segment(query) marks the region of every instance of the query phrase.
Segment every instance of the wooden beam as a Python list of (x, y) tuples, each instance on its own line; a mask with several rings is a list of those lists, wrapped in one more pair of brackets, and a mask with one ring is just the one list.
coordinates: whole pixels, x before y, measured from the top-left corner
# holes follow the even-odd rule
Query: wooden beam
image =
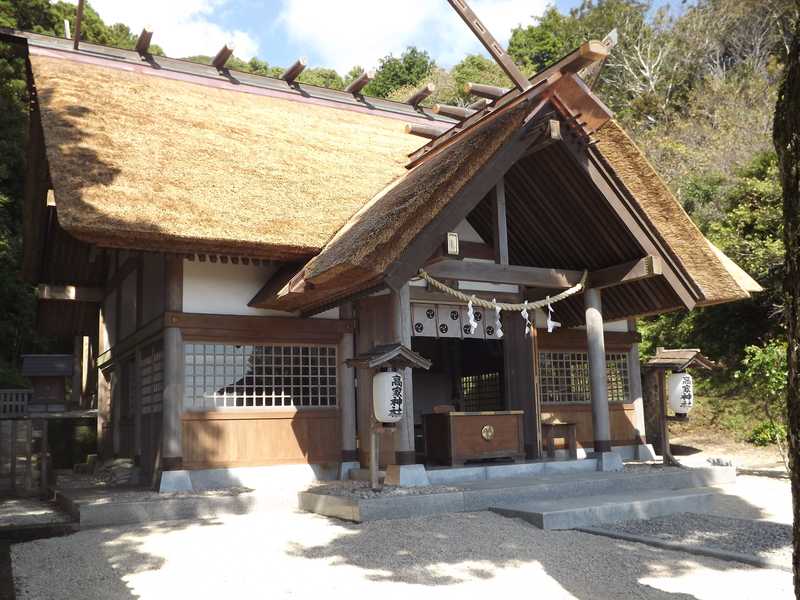
[(414, 123), (407, 123), (405, 126), (405, 132), (411, 134), (430, 139), (434, 139), (446, 131), (447, 131), (447, 128), (441, 128), (433, 125)]
[(75, 32), (73, 40), (73, 46), (74, 50), (78, 50), (81, 36), (82, 21), (84, 10), (85, 0), (78, 0), (76, 15)]
[(301, 57), (294, 62), (291, 66), (287, 68), (281, 76), (281, 78), (290, 84), (294, 83), (297, 78), (307, 66), (307, 62), (306, 59)]
[(466, 107), (461, 107), (436, 103), (432, 109), (434, 113), (461, 120), (465, 119), (470, 116), (474, 115), (477, 111)]
[(433, 83), (429, 83), (415, 91), (407, 100), (406, 103), (412, 106), (416, 107), (423, 101), (428, 97), (435, 91), (436, 87)]
[(361, 91), (375, 76), (375, 71), (363, 71), (359, 76), (346, 87), (344, 91), (356, 95), (360, 95)]
[(530, 81), (520, 70), (511, 58), (474, 13), (465, 0), (449, 0), (450, 4), (473, 32), (489, 53), (521, 92), (531, 87)]
[(492, 100), (496, 99), (508, 93), (511, 89), (497, 86), (469, 82), (464, 85), (465, 92), (485, 99)]
[(493, 210), (494, 232), (494, 249), (496, 262), (502, 265), (508, 265), (509, 261), (508, 238), (506, 202), (504, 179), (502, 176), (498, 181), (493, 191)]
[(528, 287), (538, 287), (557, 290), (567, 289), (579, 283), (583, 275), (582, 271), (533, 267), (493, 263), (443, 259), (424, 267), (428, 274), (438, 279), (448, 279), (485, 282), (491, 283), (521, 285)]
[(153, 31), (146, 27), (145, 27), (140, 34), (135, 45), (134, 50), (138, 53), (143, 56), (149, 55), (149, 46), (150, 46), (153, 34)]
[(37, 288), (37, 297), (41, 300), (70, 301), (87, 302), (102, 302), (104, 295), (104, 288), (75, 285), (56, 285), (40, 284)]
[(233, 54), (234, 50), (232, 43), (231, 45), (226, 44), (220, 49), (212, 61), (212, 65), (220, 71), (224, 69), (227, 62)]
[(248, 302), (248, 306), (253, 307), (257, 307), (261, 304), (271, 299), (293, 279), (298, 273), (302, 273), (301, 269), (304, 263), (298, 262), (282, 264), (277, 270), (273, 272), (258, 293)]
[(594, 271), (589, 274), (587, 287), (596, 288), (603, 288), (641, 280), (661, 275), (663, 274), (661, 258), (654, 256), (647, 256), (640, 259)]

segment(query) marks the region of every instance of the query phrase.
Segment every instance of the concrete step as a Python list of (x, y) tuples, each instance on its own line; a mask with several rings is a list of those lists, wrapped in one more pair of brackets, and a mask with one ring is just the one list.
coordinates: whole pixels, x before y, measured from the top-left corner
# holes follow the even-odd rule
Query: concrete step
[(464, 494), (465, 509), (469, 511), (482, 510), (498, 505), (517, 504), (521, 502), (539, 500), (544, 501), (618, 494), (631, 494), (650, 491), (661, 492), (718, 486), (735, 481), (735, 469), (730, 466), (708, 468), (663, 470), (655, 469), (651, 471), (614, 473), (594, 472), (563, 475), (486, 480), (460, 484)]
[(670, 491), (654, 490), (588, 496), (555, 500), (530, 500), (519, 502), (500, 503), (489, 507), (489, 510), (508, 517), (520, 518), (542, 529), (572, 529), (612, 522), (658, 517), (683, 512), (702, 512), (709, 509), (716, 491), (712, 488), (695, 488)]

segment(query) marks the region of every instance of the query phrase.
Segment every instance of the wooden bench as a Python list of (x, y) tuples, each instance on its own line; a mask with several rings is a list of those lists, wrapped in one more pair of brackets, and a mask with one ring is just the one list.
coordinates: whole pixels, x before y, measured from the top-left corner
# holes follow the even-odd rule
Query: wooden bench
[(573, 423), (541, 423), (543, 443), (549, 458), (555, 458), (555, 438), (565, 439), (571, 459), (577, 459), (577, 424)]

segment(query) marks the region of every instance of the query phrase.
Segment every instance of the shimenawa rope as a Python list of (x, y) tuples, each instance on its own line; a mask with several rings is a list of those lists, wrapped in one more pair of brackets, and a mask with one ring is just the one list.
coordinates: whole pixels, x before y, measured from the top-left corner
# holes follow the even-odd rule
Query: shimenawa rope
[(473, 295), (468, 295), (458, 290), (454, 289), (435, 279), (428, 274), (424, 269), (420, 269), (418, 275), (431, 285), (441, 291), (465, 302), (470, 302), (474, 305), (487, 309), (497, 309), (517, 312), (527, 309), (542, 308), (565, 299), (581, 291), (585, 288), (588, 272), (585, 270), (579, 283), (566, 290), (565, 290), (554, 296), (532, 302), (519, 303), (515, 304), (484, 300)]

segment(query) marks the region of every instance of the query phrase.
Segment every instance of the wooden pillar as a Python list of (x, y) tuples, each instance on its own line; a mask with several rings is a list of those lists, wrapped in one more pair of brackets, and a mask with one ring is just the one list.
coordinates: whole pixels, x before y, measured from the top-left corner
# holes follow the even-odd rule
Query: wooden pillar
[(658, 373), (658, 369), (652, 368), (646, 368), (644, 378), (643, 398), (644, 426), (646, 441), (652, 445), (656, 453), (663, 456), (663, 450), (661, 442), (661, 423), (660, 418), (661, 410), (659, 406), (660, 396)]
[(33, 420), (28, 418), (25, 422), (27, 427), (26, 434), (26, 466), (24, 486), (25, 492), (30, 492), (33, 488)]
[(40, 488), (42, 493), (46, 492), (48, 484), (49, 459), (48, 455), (49, 451), (48, 430), (49, 421), (46, 419), (41, 419), (42, 425), (41, 450), (40, 467)]
[(84, 407), (89, 409), (98, 408), (98, 381), (97, 358), (99, 351), (99, 322), (93, 335), (87, 336), (87, 359), (85, 364), (85, 368), (87, 372), (86, 378)]
[(607, 372), (602, 311), (601, 292), (597, 289), (589, 289), (584, 293), (587, 337), (588, 359), (594, 440), (594, 450), (599, 453), (611, 451), (610, 418), (607, 383)]
[(11, 419), (10, 424), (10, 475), (12, 491), (15, 491), (17, 487), (16, 480), (17, 454), (18, 442), (17, 438), (18, 434), (18, 424), (17, 419)]
[[(339, 399), (341, 426), (341, 434), (342, 462), (350, 462), (358, 460), (356, 440), (356, 405), (355, 374), (354, 369), (348, 366), (346, 361), (355, 356), (355, 333), (345, 333), (340, 342), (340, 375), (341, 379)], [(353, 304), (346, 303), (340, 307), (340, 317), (344, 319), (353, 319)]]
[(525, 334), (523, 320), (512, 315), (505, 319), (503, 325), (504, 336), (502, 341), (504, 362), (504, 382), (505, 402), (507, 410), (523, 410), (525, 414), (523, 421), (523, 433), (527, 458), (536, 458), (540, 456), (541, 439), (539, 433), (539, 428), (536, 423), (540, 418), (540, 414), (537, 410), (534, 388), (533, 349), (533, 341), (531, 337)]
[(506, 201), (504, 179), (501, 177), (492, 192), (494, 200), (493, 212), (494, 230), (494, 243), (495, 259), (497, 263), (505, 265), (509, 264)]
[[(404, 389), (403, 410), (403, 417), (397, 424), (395, 435), (395, 459), (397, 465), (416, 464), (414, 418), (413, 389), (412, 368), (402, 369)], [(392, 293), (392, 337), (407, 347), (411, 348), (411, 311), (409, 286), (405, 283), (398, 292)]]
[(83, 377), (84, 363), (83, 359), (84, 355), (84, 339), (82, 335), (73, 337), (73, 368), (71, 390), (70, 403), (73, 408), (82, 407)]
[[(184, 386), (183, 375), (184, 357), (181, 330), (168, 324), (165, 328), (163, 341), (164, 383), (162, 414), (161, 470), (178, 470), (182, 468), (182, 443), (181, 418)], [(182, 312), (183, 298), (183, 258), (178, 255), (166, 255), (165, 260), (165, 311)]]
[(644, 408), (643, 391), (639, 349), (638, 344), (633, 344), (628, 353), (629, 392), (630, 396), (629, 401), (634, 404), (635, 411), (634, 422), (638, 444), (647, 444)]
[(98, 384), (97, 401), (98, 414), (97, 423), (98, 449), (101, 458), (106, 459), (110, 458), (113, 452), (111, 422), (111, 391), (110, 372), (104, 372), (98, 368), (97, 373)]

